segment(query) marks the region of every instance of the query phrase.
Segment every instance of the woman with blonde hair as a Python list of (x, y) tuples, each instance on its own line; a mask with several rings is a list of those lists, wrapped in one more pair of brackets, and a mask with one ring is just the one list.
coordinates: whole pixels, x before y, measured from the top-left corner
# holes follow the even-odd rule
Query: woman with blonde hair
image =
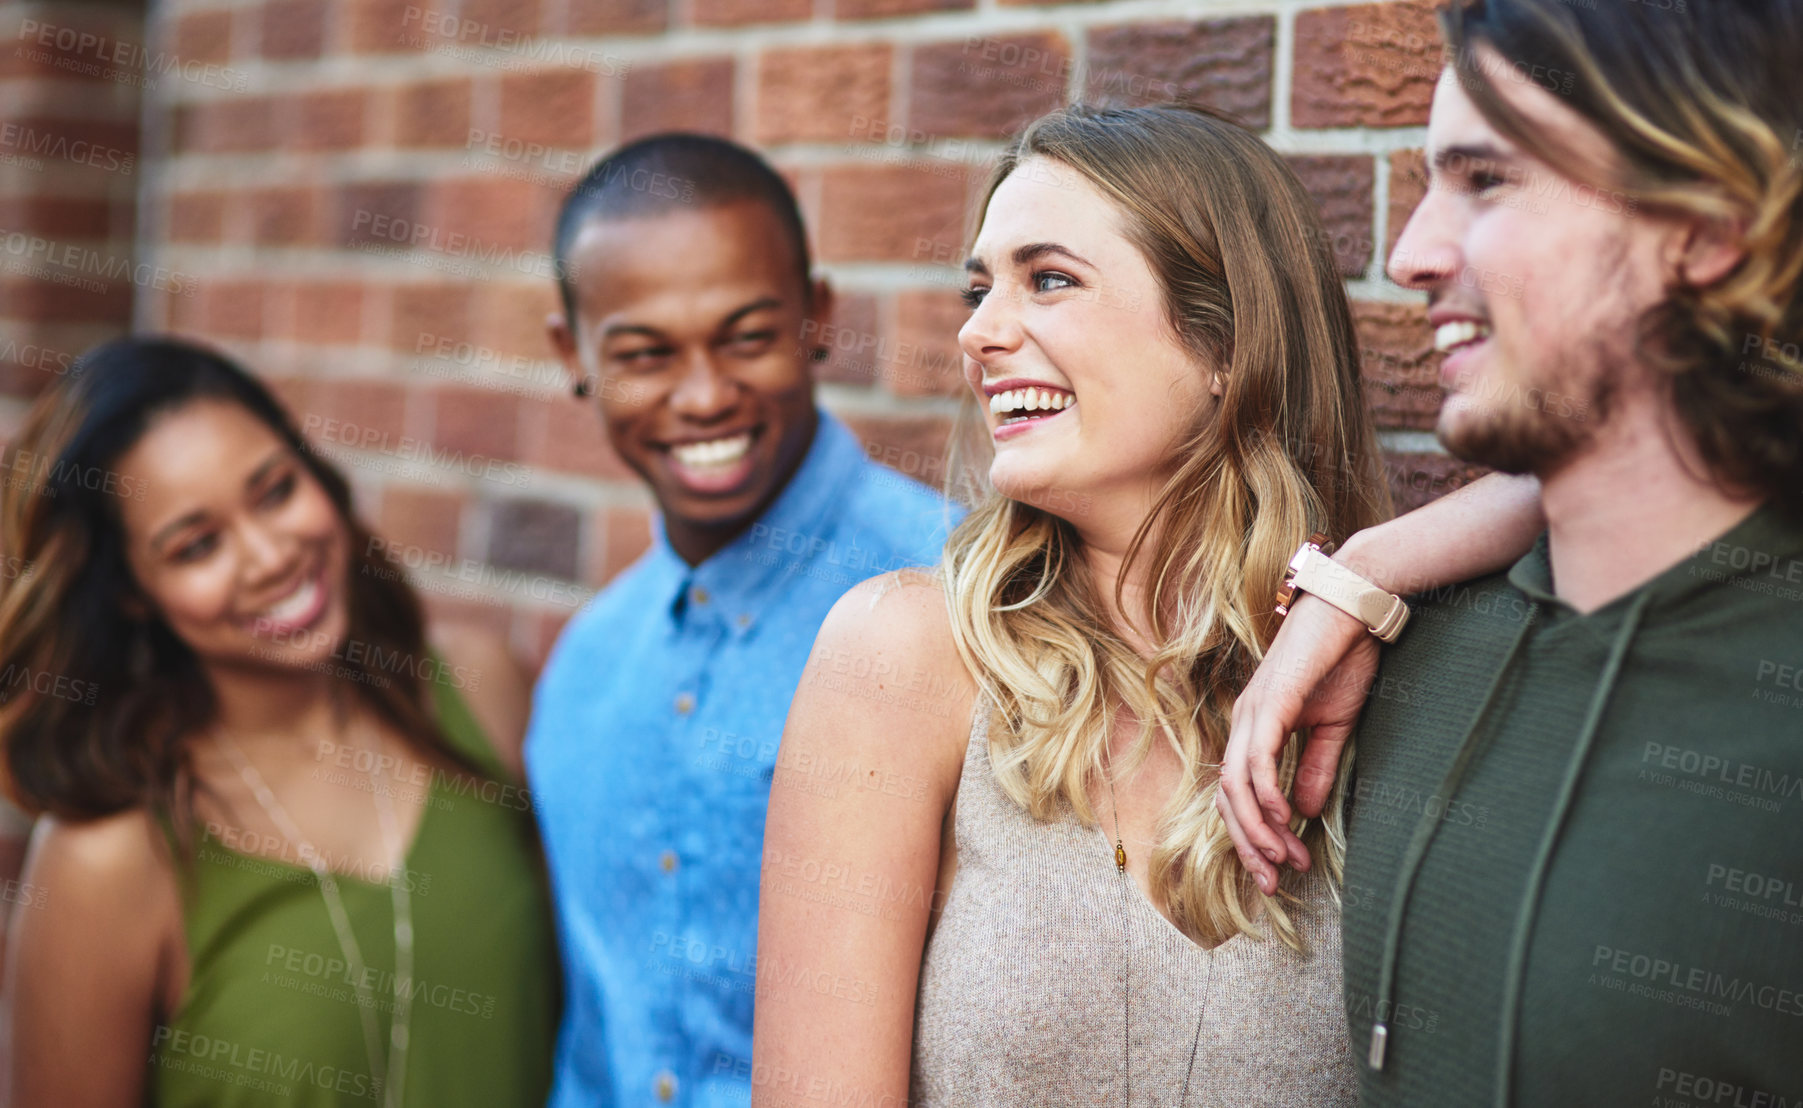
[(1343, 787), (1321, 819), (1298, 831), (1327, 865), (1265, 888), (1237, 860), (1214, 791), (1232, 703), (1278, 628), (1272, 602), (1288, 561), (1313, 531), (1345, 540), (1339, 560), (1385, 590), (1407, 591), (1462, 578), (1524, 549), (1540, 518), (1534, 484), (1496, 477), (1391, 524), (1381, 460), (1360, 391), (1352, 312), (1311, 200), (1283, 159), (1246, 130), (1197, 108), (1163, 105), (1111, 111), (1072, 107), (1038, 120), (1011, 145), (992, 176), (967, 268), (972, 314), (958, 336), (993, 449), (987, 493), (949, 540), (937, 578), (893, 574), (853, 588), (826, 620), (792, 708), (773, 786), (765, 844), (753, 1085), (756, 1104), (808, 1103), (822, 1096), (869, 1104), (1349, 1104), (1355, 1087), (1341, 1007), (1337, 892)]

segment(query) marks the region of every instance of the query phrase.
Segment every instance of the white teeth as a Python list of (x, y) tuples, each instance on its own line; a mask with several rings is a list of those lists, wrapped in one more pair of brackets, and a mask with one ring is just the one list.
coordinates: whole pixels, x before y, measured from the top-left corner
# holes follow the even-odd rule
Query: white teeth
[(287, 623), (295, 621), (309, 611), (315, 602), (319, 588), (318, 582), (310, 580), (298, 588), (286, 598), (265, 611), (264, 618), (275, 623)]
[(672, 447), (672, 453), (679, 464), (692, 468), (718, 467), (734, 463), (744, 456), (750, 445), (752, 437), (751, 432), (743, 432), (730, 437), (697, 443), (684, 444)]
[(990, 398), (990, 409), (995, 415), (1013, 412), (1052, 411), (1061, 410), (1076, 402), (1072, 394), (1036, 387), (1019, 388), (996, 394)]
[(1434, 331), (1434, 347), (1436, 351), (1446, 352), (1464, 344), (1488, 337), (1490, 333), (1489, 327), (1469, 320), (1461, 320), (1443, 323)]

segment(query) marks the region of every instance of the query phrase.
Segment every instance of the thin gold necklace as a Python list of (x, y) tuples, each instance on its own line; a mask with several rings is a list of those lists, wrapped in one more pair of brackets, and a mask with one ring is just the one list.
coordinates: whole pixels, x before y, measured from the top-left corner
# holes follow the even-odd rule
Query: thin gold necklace
[[(314, 874), (347, 965), (353, 975), (373, 1082), (381, 1081), (384, 1108), (400, 1108), (410, 1041), (413, 963), (413, 934), (410, 897), (405, 880), (406, 857), (390, 867), (389, 882), (393, 907), (396, 971), (394, 977), (394, 1013), (391, 1022), (389, 1048), (384, 1066), (376, 1022), (374, 991), (368, 981), (369, 975), (335, 880), (322, 856), (301, 831), (268, 784), (229, 734), (220, 730), (221, 748), (232, 762), (257, 801)], [(371, 757), (369, 776), (387, 856), (394, 859), (399, 849), (400, 837), (393, 802), (379, 776), (380, 757)]]
[[(1125, 910), (1123, 917), (1124, 930), (1131, 918), (1133, 890), (1129, 886), (1133, 879), (1127, 872), (1127, 857), (1119, 827), (1118, 806), (1112, 785), (1111, 755), (1103, 767), (1115, 831), (1114, 860), (1121, 883)], [(1128, 936), (1123, 933), (1123, 1036), (1125, 1108), (1131, 1108), (1131, 1032), (1130, 1023), (1131, 1001), (1131, 944)], [(1182, 1089), (1176, 1108), (1181, 1108), (1186, 1103), (1207, 1006), (1205, 993), (1204, 1002), (1199, 1013)], [(1211, 986), (1214, 969), (1212, 963), (1209, 968), (1209, 981)]]

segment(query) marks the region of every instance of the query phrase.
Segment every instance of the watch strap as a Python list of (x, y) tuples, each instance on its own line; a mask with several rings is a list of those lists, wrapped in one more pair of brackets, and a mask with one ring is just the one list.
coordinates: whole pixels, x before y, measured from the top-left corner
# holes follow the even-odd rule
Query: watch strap
[(1316, 549), (1306, 548), (1298, 554), (1293, 582), (1296, 589), (1317, 596), (1362, 622), (1383, 642), (1394, 643), (1409, 619), (1410, 611), (1402, 599), (1374, 585)]

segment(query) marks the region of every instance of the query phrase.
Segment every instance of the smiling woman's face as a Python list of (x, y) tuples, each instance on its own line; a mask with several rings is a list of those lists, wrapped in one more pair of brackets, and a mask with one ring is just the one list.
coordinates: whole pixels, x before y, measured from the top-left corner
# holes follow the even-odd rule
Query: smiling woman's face
[(1117, 205), (1071, 167), (1043, 157), (1029, 157), (994, 190), (966, 269), (972, 314), (959, 333), (967, 379), (983, 406), (995, 446), (990, 480), (1004, 496), (1038, 505), (1081, 527), (1110, 506), (1144, 506), (1175, 470), (1174, 450), (1209, 397), (1212, 373), (1181, 344), (1166, 315), (1164, 294), (1146, 258), (1123, 230), (1124, 218)]
[(241, 406), (227, 401), (197, 400), (159, 417), (117, 463), (123, 486), (143, 491), (121, 502), (128, 563), (143, 594), (170, 628), (207, 665), (300, 666), (329, 657), (348, 632), (347, 572), (350, 538), (348, 528), (322, 486), (273, 430)]

